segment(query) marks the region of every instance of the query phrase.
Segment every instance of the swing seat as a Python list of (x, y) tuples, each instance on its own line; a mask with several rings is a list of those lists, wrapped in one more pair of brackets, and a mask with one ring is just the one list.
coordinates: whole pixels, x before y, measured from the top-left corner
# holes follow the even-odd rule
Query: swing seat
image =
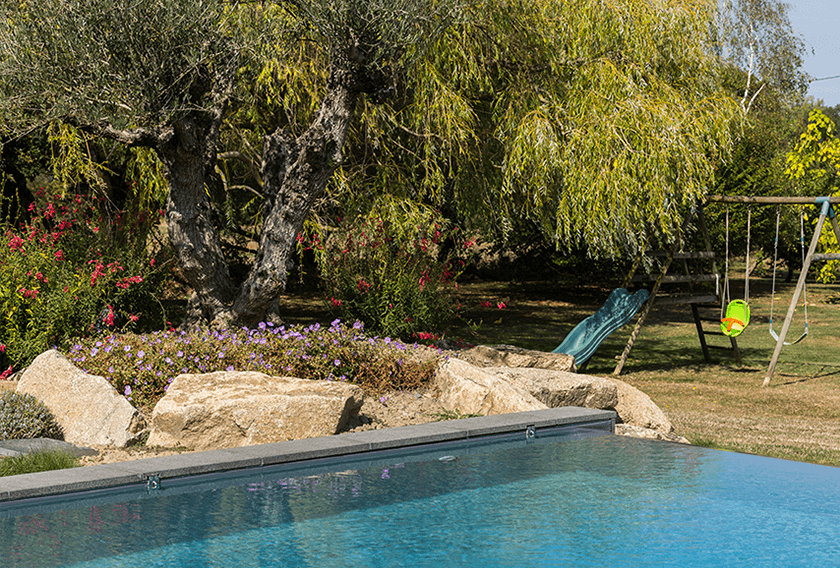
[(750, 320), (750, 310), (748, 304), (742, 300), (734, 300), (728, 304), (724, 318), (721, 319), (721, 331), (726, 335), (730, 337), (736, 337), (741, 334), (748, 325)]

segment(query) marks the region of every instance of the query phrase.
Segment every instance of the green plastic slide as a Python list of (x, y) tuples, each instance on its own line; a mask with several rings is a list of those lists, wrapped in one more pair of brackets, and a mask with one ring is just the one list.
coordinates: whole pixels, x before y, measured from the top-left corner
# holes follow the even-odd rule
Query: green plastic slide
[(634, 294), (623, 288), (618, 288), (612, 291), (604, 304), (597, 312), (580, 322), (566, 337), (552, 353), (562, 353), (574, 356), (577, 367), (584, 364), (594, 353), (600, 345), (608, 336), (628, 322), (638, 311), (642, 304), (649, 299), (649, 292), (644, 289), (639, 290)]

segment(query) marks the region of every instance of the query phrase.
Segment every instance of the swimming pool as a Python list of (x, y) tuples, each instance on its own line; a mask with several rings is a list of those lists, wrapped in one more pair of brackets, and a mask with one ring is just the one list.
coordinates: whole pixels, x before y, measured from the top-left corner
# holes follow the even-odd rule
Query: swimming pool
[(77, 496), (42, 498), (31, 503), (0, 504), (0, 549), (8, 551), (0, 560), (2, 566), (409, 566), (795, 566), (836, 565), (840, 559), (840, 469), (611, 435), (602, 426), (556, 427), (383, 451), (163, 481), (159, 490), (131, 486), (94, 492), (80, 501)]

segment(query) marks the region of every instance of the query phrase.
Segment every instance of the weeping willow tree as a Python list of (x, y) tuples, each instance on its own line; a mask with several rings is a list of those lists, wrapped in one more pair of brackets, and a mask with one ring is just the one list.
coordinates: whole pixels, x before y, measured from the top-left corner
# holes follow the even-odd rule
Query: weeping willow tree
[[(295, 0), (278, 4), (174, 0), (70, 0), (60, 3), (1, 2), (0, 110), (18, 130), (57, 120), (84, 132), (152, 152), (168, 185), (167, 224), (184, 274), (195, 291), (194, 311), (219, 325), (252, 324), (264, 318), (286, 286), (296, 235), (318, 204), (347, 215), (381, 195), (437, 207), (474, 225), (509, 233), (520, 218), (535, 224), (558, 246), (584, 245), (594, 254), (612, 256), (638, 251), (649, 235), (672, 236), (686, 209), (703, 195), (730, 144), (730, 123), (739, 116), (738, 103), (721, 92), (709, 32), (715, 3), (709, 0), (477, 0), (473, 2), (393, 0)], [(243, 196), (259, 248), (244, 280), (232, 279), (217, 233), (218, 207), (208, 196), (217, 184)]]
[(509, 233), (521, 218), (536, 224), (558, 247), (584, 247), (594, 254), (609, 257), (636, 252), (651, 234), (669, 239), (687, 211), (706, 191), (731, 146), (731, 124), (742, 116), (737, 102), (720, 88), (719, 63), (710, 43), (709, 27), (716, 10), (714, 2), (671, 0), (594, 0), (521, 2), (506, 0), (481, 0), (470, 5), (464, 21), (449, 28), (406, 78), (397, 98), (387, 108), (364, 104), (348, 145), (354, 159), (346, 162), (335, 185), (361, 194), (372, 186), (448, 209), (483, 227)]

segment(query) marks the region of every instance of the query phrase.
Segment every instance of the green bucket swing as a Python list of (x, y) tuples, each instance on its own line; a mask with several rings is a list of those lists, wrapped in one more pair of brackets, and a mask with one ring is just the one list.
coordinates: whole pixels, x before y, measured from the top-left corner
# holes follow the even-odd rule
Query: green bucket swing
[(731, 337), (736, 337), (741, 334), (748, 325), (750, 320), (750, 309), (748, 304), (742, 300), (733, 300), (726, 307), (725, 315), (721, 320), (721, 329), (724, 334)]
[[(751, 223), (749, 207), (747, 213), (747, 236), (745, 282), (745, 296), (743, 300), (730, 300), (724, 309), (722, 302), (721, 325), (721, 330), (724, 335), (731, 337), (738, 337), (750, 323), (750, 310), (748, 302), (749, 296), (749, 258)], [(729, 301), (729, 280), (728, 276), (729, 260), (729, 209), (727, 206), (726, 215), (726, 250), (725, 255), (726, 263), (724, 285), (724, 300)]]

